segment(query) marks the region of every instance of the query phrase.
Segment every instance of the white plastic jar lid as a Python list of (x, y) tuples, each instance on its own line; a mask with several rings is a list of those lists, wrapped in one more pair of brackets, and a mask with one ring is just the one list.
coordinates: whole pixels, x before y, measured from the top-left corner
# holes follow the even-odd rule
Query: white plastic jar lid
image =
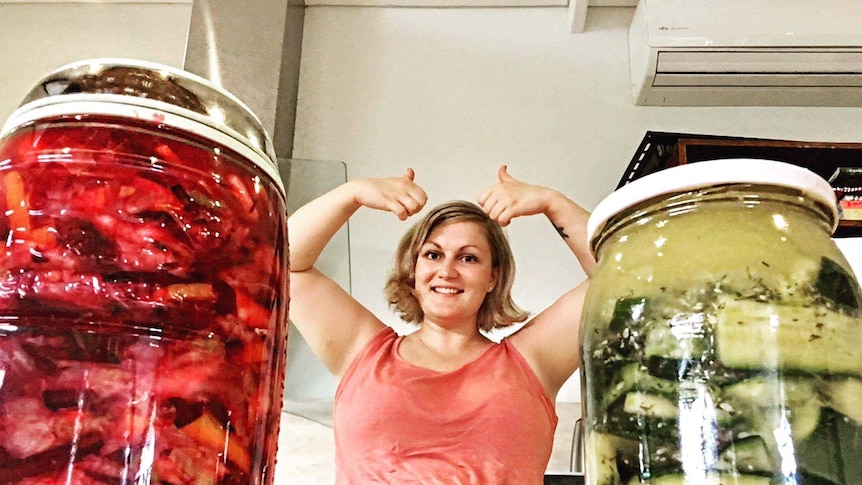
[(796, 189), (813, 200), (821, 204), (830, 211), (830, 224), (833, 231), (838, 225), (838, 211), (834, 191), (828, 182), (815, 173), (803, 167), (783, 162), (757, 159), (721, 159), (693, 163), (665, 169), (635, 180), (616, 190), (599, 203), (590, 216), (587, 226), (587, 234), (591, 249), (595, 254), (594, 239), (604, 228), (610, 218), (621, 212), (638, 204), (662, 195), (675, 194), (715, 186), (731, 184), (754, 184), (775, 186)]

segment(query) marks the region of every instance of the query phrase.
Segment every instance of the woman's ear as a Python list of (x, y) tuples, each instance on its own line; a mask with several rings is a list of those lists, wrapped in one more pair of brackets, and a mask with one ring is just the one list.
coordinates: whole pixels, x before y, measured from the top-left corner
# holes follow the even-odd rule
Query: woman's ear
[(492, 272), (491, 279), (486, 293), (491, 293), (495, 288), (497, 284), (498, 271), (495, 267)]

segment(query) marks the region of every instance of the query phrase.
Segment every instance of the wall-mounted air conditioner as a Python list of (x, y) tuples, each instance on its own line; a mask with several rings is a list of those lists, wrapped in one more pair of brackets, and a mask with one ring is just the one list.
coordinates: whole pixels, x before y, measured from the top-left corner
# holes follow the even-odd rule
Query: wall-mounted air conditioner
[(762, 105), (785, 106), (862, 106), (862, 0), (639, 0), (629, 31), (630, 69), (634, 103), (640, 105), (695, 106)]

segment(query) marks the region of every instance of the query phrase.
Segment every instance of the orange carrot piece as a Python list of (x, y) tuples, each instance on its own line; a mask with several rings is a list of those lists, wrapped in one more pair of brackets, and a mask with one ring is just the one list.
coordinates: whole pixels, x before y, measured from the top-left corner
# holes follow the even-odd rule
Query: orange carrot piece
[(259, 364), (264, 360), (266, 350), (265, 341), (262, 339), (256, 338), (244, 344), (242, 350), (236, 354), (235, 361), (244, 365)]
[(154, 147), (154, 151), (158, 154), (161, 159), (170, 162), (179, 162), (180, 160), (178, 155), (166, 144), (159, 144)]
[(236, 299), (237, 315), (242, 322), (246, 326), (258, 329), (268, 329), (269, 323), (271, 316), (271, 312), (259, 304), (247, 294), (241, 290), (236, 290)]
[(209, 412), (204, 412), (200, 417), (184, 426), (180, 429), (198, 443), (215, 450), (224, 451), (226, 455), (226, 459), (234, 464), (243, 471), (247, 473), (251, 471), (252, 458), (248, 450), (240, 444), (234, 433), (224, 429)]
[(169, 285), (167, 288), (168, 293), (171, 298), (177, 300), (213, 300), (217, 297), (211, 284), (207, 283), (182, 283)]
[(55, 247), (57, 244), (56, 233), (56, 229), (48, 227), (41, 227), (30, 230), (29, 239), (38, 247), (42, 249), (49, 249)]
[(10, 169), (3, 177), (3, 184), (6, 194), (7, 213), (9, 214), (9, 219), (10, 227), (14, 230), (25, 232), (30, 231), (29, 202), (21, 175), (16, 171)]
[(155, 290), (154, 297), (156, 301), (165, 302), (169, 300), (180, 301), (190, 300), (194, 301), (215, 300), (217, 296), (211, 284), (207, 283), (180, 283), (166, 286)]

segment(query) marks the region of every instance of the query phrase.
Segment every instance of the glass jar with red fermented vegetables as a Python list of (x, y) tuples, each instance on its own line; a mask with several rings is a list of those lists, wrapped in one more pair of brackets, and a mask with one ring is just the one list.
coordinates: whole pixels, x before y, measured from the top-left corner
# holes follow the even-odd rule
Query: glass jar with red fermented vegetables
[(284, 376), (288, 292), (285, 195), (269, 136), (249, 109), (232, 95), (197, 76), (164, 66), (129, 60), (100, 59), (63, 66), (38, 83), (7, 121), (0, 140), (0, 232), (6, 241), (0, 248), (0, 484), (272, 484)]

